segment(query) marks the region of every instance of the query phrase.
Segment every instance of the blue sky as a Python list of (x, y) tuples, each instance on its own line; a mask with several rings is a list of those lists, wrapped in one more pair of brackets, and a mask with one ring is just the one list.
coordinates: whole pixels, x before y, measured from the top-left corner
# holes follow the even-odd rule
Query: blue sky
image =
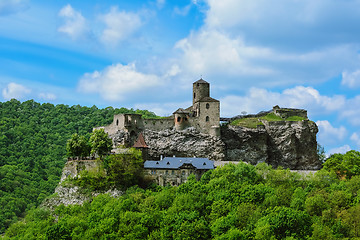
[(45, 102), (104, 107), (108, 106), (147, 109), (164, 116), (170, 114), (179, 107), (191, 106), (191, 84), (201, 77), (211, 83), (211, 95), (221, 101), (221, 116), (234, 116), (244, 111), (252, 113), (271, 109), (273, 105), (307, 109), (309, 117), (319, 126), (318, 140), (328, 154), (354, 149), (358, 151), (360, 144), (360, 2), (356, 0), (339, 1), (335, 0), (279, 0), (275, 2), (266, 0), (193, 0), (173, 1), (165, 0), (131, 1), (97, 0), (91, 1), (75, 0), (71, 1), (27, 0), (0, 0), (0, 101), (6, 101), (13, 98), (23, 101), (30, 99)]

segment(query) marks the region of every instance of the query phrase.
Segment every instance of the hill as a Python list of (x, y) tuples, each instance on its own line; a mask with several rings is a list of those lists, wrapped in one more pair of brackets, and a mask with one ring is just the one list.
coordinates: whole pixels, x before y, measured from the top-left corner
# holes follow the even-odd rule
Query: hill
[(114, 114), (127, 113), (134, 113), (141, 114), (145, 117), (157, 117), (155, 114), (145, 110), (137, 110), (122, 108), (118, 109), (110, 107), (99, 110), (96, 106), (91, 107), (71, 106), (61, 104), (55, 105), (48, 103), (41, 104), (32, 100), (21, 102), (13, 99), (6, 102), (0, 102), (0, 204), (2, 207), (0, 211), (0, 233), (4, 232), (7, 227), (12, 223), (17, 221), (19, 217), (23, 217), (25, 211), (36, 207), (42, 202), (44, 198), (53, 193), (56, 186), (58, 184), (65, 161), (66, 149), (65, 150), (66, 141), (75, 133), (88, 136), (94, 126), (106, 125), (111, 122)]

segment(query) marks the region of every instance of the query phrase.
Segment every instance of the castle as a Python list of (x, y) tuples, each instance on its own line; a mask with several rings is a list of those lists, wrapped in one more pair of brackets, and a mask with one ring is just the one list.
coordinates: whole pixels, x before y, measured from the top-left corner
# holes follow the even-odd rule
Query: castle
[(210, 97), (210, 84), (204, 80), (201, 79), (193, 83), (193, 105), (185, 109), (180, 108), (175, 111), (172, 116), (160, 119), (142, 119), (141, 115), (137, 114), (121, 114), (115, 115), (113, 121), (110, 125), (98, 128), (102, 128), (110, 135), (112, 135), (119, 131), (124, 131), (130, 134), (130, 143), (133, 144), (139, 134), (146, 129), (156, 131), (160, 131), (174, 128), (177, 130), (182, 130), (191, 127), (193, 127), (200, 132), (206, 134), (219, 137), (220, 135), (220, 101)]

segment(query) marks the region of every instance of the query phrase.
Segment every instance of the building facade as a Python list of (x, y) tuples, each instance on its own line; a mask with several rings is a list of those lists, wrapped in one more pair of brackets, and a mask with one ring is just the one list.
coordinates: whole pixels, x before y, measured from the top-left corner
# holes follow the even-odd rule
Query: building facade
[(204, 173), (209, 170), (214, 169), (214, 162), (206, 158), (188, 158), (170, 157), (166, 157), (159, 161), (144, 161), (144, 170), (146, 175), (152, 180), (161, 186), (165, 186), (169, 185), (173, 186), (177, 186), (187, 181), (188, 177), (193, 173), (198, 181)]

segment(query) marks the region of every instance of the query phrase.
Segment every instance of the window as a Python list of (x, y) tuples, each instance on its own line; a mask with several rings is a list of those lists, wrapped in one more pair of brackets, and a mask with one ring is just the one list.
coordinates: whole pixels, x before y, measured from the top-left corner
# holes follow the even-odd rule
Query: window
[(210, 108), (210, 104), (208, 102), (206, 105), (206, 109), (209, 109)]
[(120, 124), (119, 123), (119, 120), (117, 118), (116, 125)]
[(209, 122), (209, 116), (206, 116), (206, 122)]
[(177, 117), (177, 122), (180, 122), (181, 121), (181, 117)]
[(194, 92), (193, 97), (196, 98), (196, 93), (195, 94)]
[(168, 175), (168, 170), (167, 171), (166, 169), (165, 174)]

